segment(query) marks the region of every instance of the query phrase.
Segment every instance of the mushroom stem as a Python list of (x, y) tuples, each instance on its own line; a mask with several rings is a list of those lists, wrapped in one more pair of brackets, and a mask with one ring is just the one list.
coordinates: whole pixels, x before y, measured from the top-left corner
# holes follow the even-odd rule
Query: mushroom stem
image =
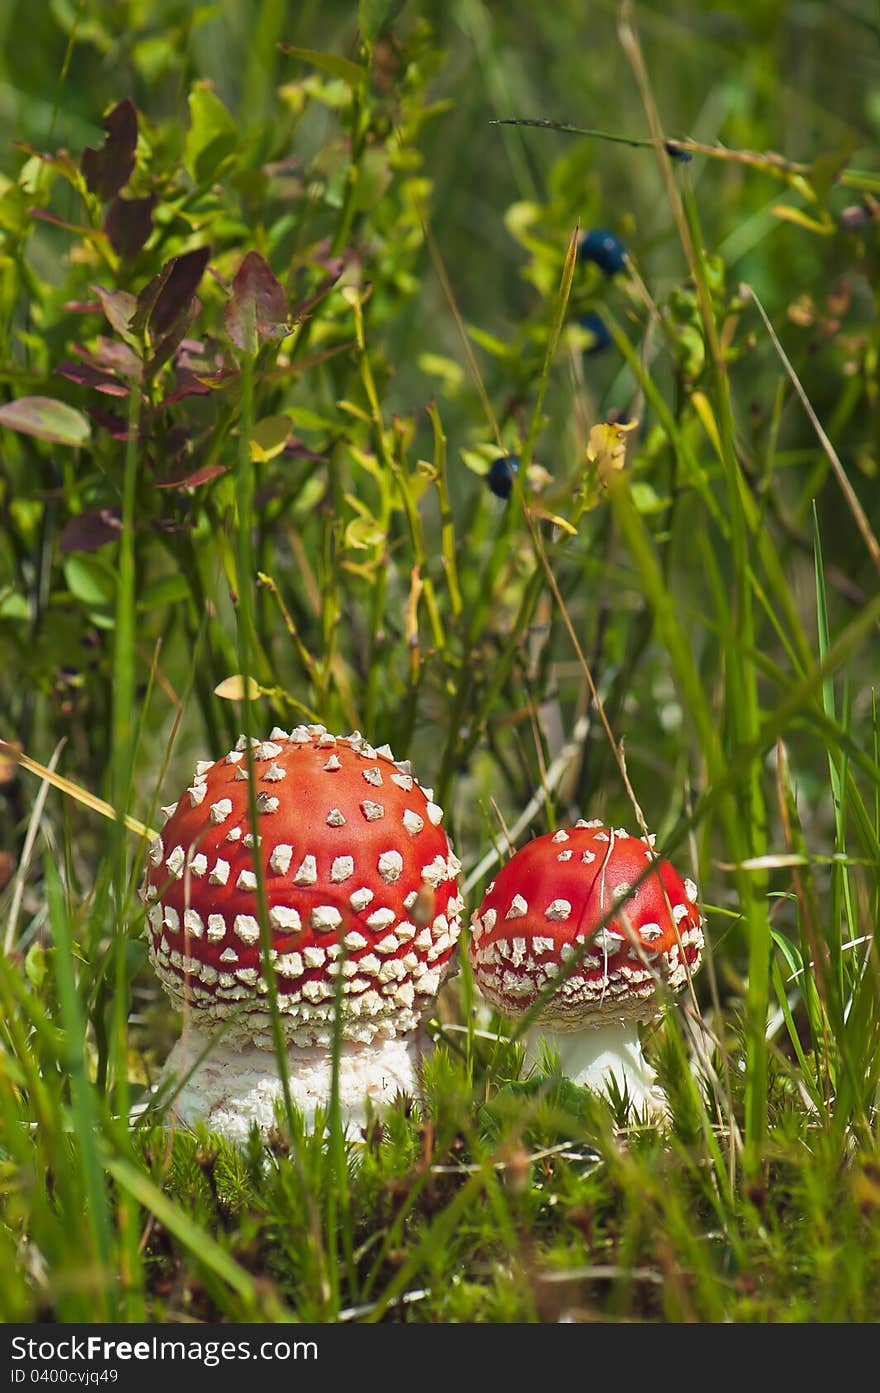
[[(160, 1086), (185, 1079), (171, 1106), (177, 1123), (192, 1127), (199, 1121), (237, 1145), (245, 1143), (254, 1122), (263, 1138), (273, 1134), (284, 1099), (275, 1052), (247, 1043), (239, 1045), (221, 1040), (211, 1044), (210, 1035), (191, 1025), (172, 1050), (161, 1075)], [(393, 1101), (398, 1094), (419, 1095), (421, 1061), (432, 1048), (430, 1040), (411, 1033), (390, 1039), (376, 1039), (369, 1044), (341, 1041), (339, 1062), (338, 1091), (344, 1131), (355, 1138), (367, 1119), (367, 1100), (375, 1108)], [(332, 1060), (327, 1046), (289, 1046), (286, 1050), (291, 1101), (302, 1112), (307, 1130), (313, 1130), (316, 1109), (329, 1107), (332, 1088)], [(201, 1063), (195, 1062), (208, 1051)]]
[(666, 1098), (656, 1081), (656, 1075), (642, 1053), (636, 1021), (617, 1021), (586, 1029), (571, 1031), (555, 1031), (545, 1026), (533, 1027), (526, 1036), (526, 1063), (539, 1064), (546, 1045), (558, 1052), (562, 1073), (576, 1085), (606, 1094), (612, 1076), (622, 1094), (625, 1090), (635, 1113), (657, 1120), (668, 1115)]

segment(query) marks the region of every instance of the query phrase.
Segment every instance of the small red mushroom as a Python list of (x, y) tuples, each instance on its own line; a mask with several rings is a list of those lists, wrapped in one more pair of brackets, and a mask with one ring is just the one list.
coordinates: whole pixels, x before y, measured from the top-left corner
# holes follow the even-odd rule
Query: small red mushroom
[[(704, 939), (695, 885), (658, 858), (650, 841), (594, 822), (580, 822), (573, 828), (541, 836), (528, 843), (503, 866), (472, 918), (470, 957), (477, 985), (489, 1001), (508, 1016), (522, 1015), (558, 976), (558, 987), (541, 1006), (527, 1038), (527, 1057), (535, 1061), (542, 1038), (557, 1048), (563, 1069), (576, 1084), (602, 1090), (611, 1074), (639, 1112), (660, 1113), (666, 1110), (652, 1070), (643, 1056), (637, 1030), (637, 1021), (655, 1016), (659, 1009), (658, 983), (677, 993), (698, 968)], [(653, 863), (650, 873), (632, 890), (648, 863)], [(575, 956), (578, 960), (572, 970), (564, 972)]]
[[(217, 762), (203, 761), (179, 802), (166, 809), (166, 826), (150, 846), (143, 891), (151, 960), (166, 991), (186, 1010), (187, 1026), (164, 1071), (187, 1080), (175, 1101), (177, 1116), (187, 1124), (203, 1117), (213, 1129), (242, 1141), (254, 1120), (264, 1134), (272, 1129), (280, 1095), (260, 939), (256, 863), (261, 869), (279, 1007), (286, 1039), (292, 1098), (307, 1116), (329, 1101), (336, 979), (342, 976), (339, 1095), (347, 1123), (363, 1120), (367, 1096), (376, 1104), (416, 1089), (422, 1049), (421, 1024), (451, 967), (459, 932), (458, 861), (440, 824), (443, 813), (413, 776), (408, 762), (395, 762), (388, 747), (376, 750), (358, 734), (336, 738), (320, 724), (251, 741), (258, 827), (250, 828), (246, 740)], [(226, 1028), (202, 1064), (195, 1064), (219, 1026)]]

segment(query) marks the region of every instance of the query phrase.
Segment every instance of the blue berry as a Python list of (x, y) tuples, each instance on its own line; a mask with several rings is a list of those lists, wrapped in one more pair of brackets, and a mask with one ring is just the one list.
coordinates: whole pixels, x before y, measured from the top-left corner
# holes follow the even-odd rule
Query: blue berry
[(609, 347), (612, 341), (611, 335), (605, 322), (601, 316), (593, 310), (579, 317), (578, 324), (592, 336), (592, 340), (584, 350), (586, 355), (600, 353)]
[(625, 266), (626, 248), (620, 239), (610, 230), (595, 227), (583, 235), (580, 241), (578, 251), (579, 259), (594, 262), (604, 274), (611, 276), (623, 270)]
[(496, 458), (492, 463), (486, 476), (487, 482), (490, 489), (495, 495), (503, 499), (508, 499), (512, 491), (513, 479), (519, 467), (519, 457), (515, 455), (504, 455)]

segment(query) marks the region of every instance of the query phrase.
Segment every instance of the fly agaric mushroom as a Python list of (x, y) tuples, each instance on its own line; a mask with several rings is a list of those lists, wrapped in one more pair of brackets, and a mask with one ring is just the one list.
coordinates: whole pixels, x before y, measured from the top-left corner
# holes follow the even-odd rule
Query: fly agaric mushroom
[[(177, 1117), (187, 1124), (203, 1117), (211, 1128), (242, 1142), (254, 1121), (265, 1135), (274, 1127), (276, 1100), (281, 1097), (261, 943), (256, 866), (259, 861), (293, 1101), (308, 1118), (331, 1098), (331, 1042), (337, 998), (341, 1004), (339, 1096), (346, 1125), (363, 1121), (368, 1097), (377, 1105), (416, 1089), (422, 1049), (421, 1023), (449, 971), (459, 932), (458, 862), (441, 827), (442, 811), (413, 777), (409, 762), (395, 762), (387, 746), (376, 750), (357, 733), (337, 739), (320, 724), (285, 732), (276, 728), (267, 741), (251, 740), (258, 827), (250, 828), (248, 763), (245, 737), (223, 759), (198, 763), (193, 782), (177, 804), (163, 810), (168, 820), (149, 850), (144, 889), (151, 960), (167, 993), (185, 1009), (185, 1029), (164, 1070), (185, 1081), (175, 1101)], [(223, 1025), (223, 1037), (212, 1043), (211, 1034)]]
[[(659, 1011), (658, 982), (675, 993), (698, 968), (703, 941), (696, 886), (658, 858), (649, 841), (604, 826), (600, 821), (579, 821), (574, 828), (540, 836), (521, 849), (501, 869), (472, 918), (470, 957), (478, 987), (493, 1005), (509, 1016), (523, 1015), (558, 975), (562, 980), (540, 1008), (527, 1038), (527, 1058), (535, 1060), (541, 1038), (557, 1046), (562, 1067), (575, 1084), (602, 1091), (611, 1074), (639, 1112), (662, 1113), (666, 1109), (653, 1072), (642, 1054), (636, 1024)], [(646, 862), (655, 864), (636, 889), (629, 889), (645, 872)]]

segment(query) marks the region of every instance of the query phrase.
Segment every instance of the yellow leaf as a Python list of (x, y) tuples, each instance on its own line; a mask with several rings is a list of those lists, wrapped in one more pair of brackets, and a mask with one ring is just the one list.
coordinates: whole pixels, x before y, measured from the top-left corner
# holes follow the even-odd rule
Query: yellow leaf
[(256, 462), (266, 462), (281, 453), (291, 433), (290, 418), (282, 414), (264, 418), (254, 426), (250, 442), (251, 458)]
[(261, 689), (258, 683), (252, 677), (248, 678), (246, 690), (243, 675), (236, 674), (220, 682), (214, 689), (214, 695), (226, 700), (241, 700), (246, 699), (252, 701), (258, 699), (261, 694)]
[(807, 230), (822, 236), (831, 236), (835, 230), (835, 223), (823, 209), (820, 219), (812, 218), (802, 210), (789, 205), (777, 204), (772, 209), (773, 214), (779, 218), (790, 222), (802, 227)]
[(720, 436), (714, 414), (707, 397), (702, 392), (693, 392), (691, 399), (692, 403), (703, 426), (719, 458), (723, 458)]
[(591, 429), (586, 453), (588, 461), (595, 464), (599, 479), (606, 479), (611, 473), (620, 471), (625, 467), (626, 457), (626, 435), (638, 427), (639, 422), (634, 419), (625, 424), (600, 422)]
[(423, 588), (423, 584), (418, 567), (414, 567), (411, 572), (411, 582), (410, 591), (405, 611), (404, 621), (407, 643), (412, 646), (417, 644), (419, 635), (418, 626), (418, 607)]
[(541, 519), (549, 522), (558, 527), (569, 535), (577, 535), (577, 529), (567, 520), (556, 514), (551, 513), (540, 508), (531, 509), (532, 515)]

